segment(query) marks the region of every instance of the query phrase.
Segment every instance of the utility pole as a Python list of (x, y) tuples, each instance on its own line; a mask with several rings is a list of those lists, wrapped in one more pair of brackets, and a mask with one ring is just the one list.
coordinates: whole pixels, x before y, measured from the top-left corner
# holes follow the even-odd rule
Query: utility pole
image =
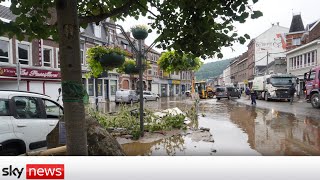
[(142, 46), (141, 41), (143, 41), (139, 39), (138, 42), (138, 55), (137, 57), (139, 69), (139, 87), (140, 105), (139, 109), (140, 117), (140, 129), (141, 135), (143, 138), (144, 134), (144, 122), (143, 118), (144, 114), (143, 105), (144, 101), (143, 96), (143, 74), (142, 57)]
[(267, 64), (266, 73), (269, 74), (268, 68), (269, 70), (268, 66), (268, 62), (269, 52), (267, 50)]

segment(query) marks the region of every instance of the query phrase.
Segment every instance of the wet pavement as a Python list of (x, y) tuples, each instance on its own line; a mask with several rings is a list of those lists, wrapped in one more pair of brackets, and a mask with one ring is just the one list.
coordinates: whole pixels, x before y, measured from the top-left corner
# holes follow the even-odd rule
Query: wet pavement
[[(311, 109), (312, 113), (304, 113), (302, 104), (290, 106), (286, 103), (280, 102), (260, 102), (265, 106), (254, 106), (248, 105), (247, 101), (242, 99), (224, 100), (208, 99), (210, 100), (201, 100), (199, 106), (199, 114), (205, 117), (199, 116), (199, 127), (203, 127), (210, 128), (210, 132), (213, 136), (214, 142), (194, 141), (190, 134), (178, 135), (148, 143), (142, 143), (136, 142), (122, 145), (128, 155), (194, 155), (198, 156), (205, 155), (320, 155), (320, 122), (319, 109)], [(147, 102), (146, 107), (150, 109), (158, 110), (177, 107), (184, 111), (189, 111), (193, 102), (187, 98), (174, 98), (163, 98), (157, 102)], [(116, 111), (118, 107), (110, 103), (105, 111)]]

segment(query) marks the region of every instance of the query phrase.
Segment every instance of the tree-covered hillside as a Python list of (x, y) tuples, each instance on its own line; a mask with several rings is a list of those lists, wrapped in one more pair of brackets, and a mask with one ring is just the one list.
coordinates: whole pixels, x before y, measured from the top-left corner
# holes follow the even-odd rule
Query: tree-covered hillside
[(230, 63), (232, 59), (225, 59), (227, 60), (223, 60), (209, 63), (203, 64), (199, 70), (195, 73), (197, 81), (200, 80), (204, 80), (209, 78), (210, 77), (214, 77), (219, 75), (223, 73), (223, 71)]

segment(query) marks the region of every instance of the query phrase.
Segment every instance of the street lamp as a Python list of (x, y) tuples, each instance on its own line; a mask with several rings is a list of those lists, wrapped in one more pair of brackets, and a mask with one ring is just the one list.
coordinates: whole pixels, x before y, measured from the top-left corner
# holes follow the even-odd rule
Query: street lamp
[(261, 50), (266, 50), (267, 52), (267, 63), (266, 70), (266, 74), (269, 74), (268, 69), (269, 69), (268, 66), (269, 62), (268, 64), (269, 51), (267, 49), (261, 48)]
[(139, 89), (140, 95), (139, 93), (140, 99), (139, 98), (140, 103), (139, 112), (140, 126), (141, 136), (145, 135), (144, 134), (144, 125), (143, 114), (144, 116), (143, 107), (143, 102), (144, 104), (143, 95), (143, 72), (142, 59), (152, 48), (156, 43), (156, 41), (155, 41), (145, 50), (142, 49), (142, 40), (144, 39), (136, 38), (138, 41), (138, 49), (136, 48), (134, 44), (128, 36), (121, 25), (115, 24), (108, 22), (104, 22), (104, 24), (110, 27), (112, 27), (120, 30), (126, 39), (129, 43), (133, 50), (137, 55), (137, 60), (139, 68)]

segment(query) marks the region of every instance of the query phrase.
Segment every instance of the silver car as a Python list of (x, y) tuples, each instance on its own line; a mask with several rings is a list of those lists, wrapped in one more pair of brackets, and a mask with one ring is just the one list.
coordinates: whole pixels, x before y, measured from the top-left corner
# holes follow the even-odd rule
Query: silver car
[(138, 98), (139, 99), (137, 94), (136, 91), (132, 90), (118, 90), (120, 91), (116, 91), (115, 103), (117, 104), (122, 103), (131, 103), (138, 102)]
[(143, 91), (143, 96), (144, 100), (149, 101), (153, 100), (158, 101), (159, 99), (159, 95), (156, 94), (149, 91)]

